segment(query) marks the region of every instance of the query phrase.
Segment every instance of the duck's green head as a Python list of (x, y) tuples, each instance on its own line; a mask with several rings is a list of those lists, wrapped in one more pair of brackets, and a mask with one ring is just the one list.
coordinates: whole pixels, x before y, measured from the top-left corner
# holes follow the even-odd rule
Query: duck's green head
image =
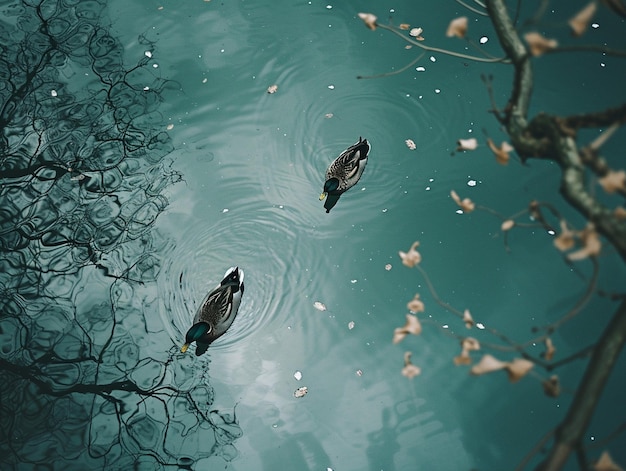
[(187, 331), (185, 344), (181, 347), (181, 352), (185, 353), (192, 342), (200, 340), (206, 335), (211, 332), (212, 328), (208, 323), (204, 322), (200, 322), (195, 324)]
[(322, 194), (321, 194), (319, 199), (322, 200), (326, 197), (327, 194), (337, 190), (339, 186), (339, 181), (337, 178), (333, 177), (325, 181)]

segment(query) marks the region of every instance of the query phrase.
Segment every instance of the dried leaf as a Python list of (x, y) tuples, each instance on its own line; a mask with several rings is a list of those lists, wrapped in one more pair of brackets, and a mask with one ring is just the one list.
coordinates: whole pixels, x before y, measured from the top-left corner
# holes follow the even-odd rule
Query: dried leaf
[(274, 94), (278, 89), (278, 85), (275, 84), (270, 86), (267, 89), (267, 93), (270, 94)]
[(403, 340), (408, 334), (418, 335), (422, 332), (422, 327), (420, 323), (418, 318), (414, 315), (410, 314), (406, 314), (406, 322), (404, 326), (394, 329), (394, 333), (392, 341), (393, 344), (396, 344)]
[(463, 349), (469, 351), (476, 351), (480, 350), (480, 344), (478, 340), (472, 337), (468, 337), (464, 338), (461, 344)]
[(528, 360), (521, 358), (515, 358), (513, 361), (506, 364), (506, 369), (508, 373), (509, 379), (512, 384), (518, 381), (528, 373), (533, 367), (534, 363)]
[(399, 29), (402, 30), (409, 30), (411, 24), (403, 23), (399, 25)]
[(479, 350), (480, 346), (479, 342), (474, 338), (468, 337), (463, 339), (461, 343), (462, 349), (461, 353), (453, 359), (455, 365), (466, 365), (471, 364), (471, 358), (469, 352), (473, 350)]
[(401, 327), (394, 329), (394, 333), (392, 341), (393, 344), (397, 344), (400, 342), (407, 336), (407, 332)]
[(505, 232), (509, 230), (514, 227), (515, 223), (516, 222), (511, 219), (508, 219), (503, 222), (501, 226), (501, 230)]
[(420, 300), (420, 296), (419, 294), (415, 294), (414, 298), (410, 301), (408, 302), (407, 307), (412, 313), (424, 312), (425, 308), (424, 303)]
[(453, 361), (456, 366), (465, 365), (470, 365), (472, 361), (468, 351), (466, 350), (462, 350), (460, 354), (460, 355), (453, 357)]
[(463, 316), (463, 320), (465, 324), (466, 328), (470, 329), (474, 326), (474, 321), (469, 310), (465, 309)]
[(416, 149), (416, 145), (414, 141), (410, 139), (408, 139), (404, 141), (406, 145), (410, 150), (414, 150)]
[(554, 240), (554, 244), (556, 248), (563, 252), (568, 250), (572, 248), (575, 244), (575, 236), (574, 232), (570, 230), (568, 225), (565, 220), (561, 219), (560, 222), (561, 232)]
[(619, 206), (614, 209), (613, 214), (616, 219), (621, 220), (626, 220), (626, 208)]
[(544, 352), (543, 356), (546, 361), (551, 361), (556, 351), (556, 349), (551, 339), (552, 338), (547, 337), (545, 340), (546, 351)]
[(593, 469), (595, 471), (623, 471), (623, 469), (613, 461), (609, 453), (605, 450), (601, 455), (597, 462), (594, 464)]
[(402, 370), (402, 375), (410, 379), (420, 374), (422, 369), (412, 364), (410, 359), (412, 354), (407, 351), (404, 355), (404, 366)]
[(407, 253), (400, 251), (398, 253), (401, 259), (403, 264), (408, 267), (411, 268), (420, 263), (421, 261), (421, 254), (414, 249), (419, 246), (419, 242), (415, 241), (412, 245)]
[(549, 51), (554, 49), (558, 47), (558, 42), (554, 39), (548, 39), (544, 37), (544, 36), (537, 32), (529, 32), (524, 35), (524, 38), (529, 46), (532, 56), (540, 56)]
[(421, 35), (423, 31), (423, 29), (419, 27), (415, 28), (412, 28), (409, 33), (409, 35), (413, 37), (417, 40), (419, 41), (423, 41), (424, 39)]
[(466, 151), (475, 150), (478, 146), (478, 142), (476, 138), (470, 138), (468, 139), (461, 139), (457, 140), (457, 151)]
[(574, 36), (581, 36), (587, 29), (590, 22), (596, 11), (597, 7), (595, 0), (591, 2), (581, 10), (573, 17), (568, 21), (570, 27)]
[(508, 164), (510, 158), (509, 153), (515, 149), (505, 141), (499, 147), (495, 144), (491, 138), (488, 138), (487, 141), (489, 147), (492, 151), (496, 157), (496, 161), (502, 165)]
[(550, 397), (558, 397), (561, 391), (559, 379), (557, 375), (553, 375), (548, 379), (543, 381), (542, 384), (545, 394)]
[(359, 18), (363, 21), (368, 28), (372, 30), (375, 30), (377, 26), (377, 17), (374, 15), (370, 13), (358, 13)]
[(467, 32), (468, 26), (468, 21), (467, 17), (460, 17), (451, 21), (448, 26), (446, 33), (446, 37), (455, 37), (464, 38)]
[(503, 369), (508, 366), (508, 364), (497, 359), (489, 354), (485, 354), (477, 364), (473, 366), (470, 372), (474, 375), (480, 375)]
[(622, 170), (617, 171), (609, 170), (606, 175), (598, 180), (598, 182), (606, 192), (610, 194), (614, 193), (618, 191), (626, 191), (626, 171)]
[(601, 248), (601, 242), (598, 234), (595, 230), (594, 224), (588, 224), (584, 230), (580, 232), (579, 237), (583, 247), (578, 250), (567, 255), (568, 260), (573, 261), (577, 261), (585, 259), (591, 256), (594, 257), (600, 254)]
[(462, 200), (454, 190), (451, 190), (450, 194), (452, 198), (458, 206), (462, 208), (464, 212), (468, 213), (472, 212), (475, 208), (475, 203), (471, 200), (468, 198), (466, 198)]

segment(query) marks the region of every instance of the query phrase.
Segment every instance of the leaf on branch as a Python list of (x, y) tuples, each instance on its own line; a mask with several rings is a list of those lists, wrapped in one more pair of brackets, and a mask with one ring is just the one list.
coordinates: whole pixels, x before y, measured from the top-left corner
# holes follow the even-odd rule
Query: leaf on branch
[(573, 35), (578, 37), (584, 34), (588, 27), (596, 11), (597, 7), (595, 0), (591, 2), (581, 10), (573, 17), (567, 22), (572, 30)]
[(568, 260), (573, 261), (577, 261), (585, 259), (591, 256), (595, 257), (601, 252), (601, 242), (598, 234), (595, 229), (594, 225), (590, 222), (578, 235), (583, 246), (578, 250), (567, 255)]
[(370, 13), (358, 13), (359, 18), (363, 21), (368, 28), (372, 30), (375, 30), (377, 26), (377, 17), (374, 15)]
[(399, 25), (399, 29), (402, 30), (409, 30), (410, 28), (410, 24), (404, 23), (403, 23)]
[(476, 351), (480, 349), (480, 345), (477, 339), (470, 337), (469, 337), (463, 339), (462, 343), (461, 341), (462, 350), (459, 356), (454, 357), (453, 361), (456, 366), (463, 365), (467, 365), (471, 364), (471, 358), (469, 352), (472, 351)]
[(475, 203), (471, 200), (468, 198), (466, 198), (462, 200), (454, 190), (451, 190), (450, 194), (452, 198), (458, 206), (462, 208), (464, 212), (468, 213), (472, 212), (475, 208)]
[(491, 138), (488, 138), (487, 141), (489, 147), (492, 151), (496, 157), (496, 161), (501, 164), (504, 165), (508, 164), (510, 158), (509, 153), (515, 149), (507, 142), (505, 140), (498, 148)]
[(417, 28), (412, 28), (409, 33), (409, 35), (413, 37), (417, 40), (420, 41), (424, 41), (424, 39), (421, 35), (423, 31), (423, 29), (419, 27), (415, 27)]
[(408, 302), (407, 307), (411, 312), (412, 313), (424, 312), (425, 308), (424, 303), (420, 300), (420, 296), (419, 294), (415, 294), (414, 298), (410, 301)]
[(501, 226), (501, 230), (504, 232), (508, 231), (515, 226), (515, 221), (511, 219), (508, 219), (503, 222)]
[(468, 21), (467, 17), (460, 17), (451, 21), (448, 26), (446, 33), (446, 37), (455, 37), (464, 38), (467, 32), (468, 28)]
[(554, 244), (556, 248), (563, 252), (568, 250), (572, 248), (575, 244), (575, 233), (569, 229), (567, 222), (561, 218), (560, 222), (561, 232), (554, 240)]
[(402, 341), (408, 334), (419, 335), (422, 331), (422, 327), (418, 319), (415, 315), (411, 314), (406, 314), (406, 321), (405, 326), (394, 329), (394, 333), (392, 341), (393, 344), (396, 344)]
[(533, 367), (534, 363), (528, 360), (521, 358), (515, 358), (513, 361), (508, 363), (506, 367), (508, 374), (510, 383), (514, 383), (518, 381), (528, 373)]
[(473, 138), (468, 138), (470, 139), (461, 139), (457, 140), (457, 151), (469, 151), (474, 150), (478, 147), (478, 143), (477, 139)]
[(465, 308), (463, 316), (463, 320), (467, 329), (471, 329), (474, 325), (474, 321), (469, 310)]
[(410, 360), (412, 353), (408, 351), (404, 355), (404, 366), (402, 370), (402, 375), (410, 379), (420, 374), (422, 369), (412, 364)]
[(622, 170), (617, 171), (609, 170), (606, 175), (598, 180), (599, 183), (606, 192), (610, 194), (614, 193), (618, 191), (626, 191), (626, 171)]
[(550, 337), (546, 337), (545, 342), (546, 351), (544, 352), (543, 357), (546, 361), (551, 361), (553, 358), (556, 351), (556, 349)]
[(507, 363), (499, 360), (489, 354), (485, 354), (478, 363), (471, 368), (470, 373), (474, 375), (480, 375), (503, 369), (507, 366)]
[(542, 384), (545, 394), (550, 397), (558, 397), (561, 391), (559, 379), (557, 375), (553, 375), (548, 379), (543, 381)]
[(623, 469), (613, 461), (609, 453), (605, 450), (601, 455), (598, 461), (594, 464), (593, 469), (595, 471), (623, 471)]
[(398, 253), (401, 259), (403, 264), (408, 267), (411, 268), (420, 263), (422, 258), (420, 253), (415, 250), (419, 245), (419, 241), (415, 241), (411, 246), (408, 252), (399, 251)]
[(529, 32), (524, 35), (524, 38), (528, 45), (530, 49), (531, 54), (537, 57), (542, 55), (545, 53), (558, 47), (558, 42), (554, 39), (548, 39), (544, 37), (544, 36), (537, 32)]

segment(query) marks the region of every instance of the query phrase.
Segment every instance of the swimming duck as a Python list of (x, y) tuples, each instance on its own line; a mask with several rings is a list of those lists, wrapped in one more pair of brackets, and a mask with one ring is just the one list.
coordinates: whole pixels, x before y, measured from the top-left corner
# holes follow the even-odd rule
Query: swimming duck
[(244, 271), (236, 267), (231, 267), (226, 272), (223, 279), (217, 287), (209, 293), (203, 301), (194, 318), (192, 327), (187, 331), (185, 343), (181, 348), (181, 352), (185, 353), (192, 342), (196, 342), (196, 357), (204, 354), (212, 342), (224, 334), (231, 325), (237, 313), (244, 291)]
[(326, 180), (324, 184), (323, 191), (319, 199), (322, 200), (328, 196), (324, 206), (327, 214), (333, 208), (339, 199), (340, 195), (355, 185), (359, 180), (365, 168), (371, 146), (367, 140), (360, 137), (358, 142), (344, 150), (329, 166), (325, 176)]

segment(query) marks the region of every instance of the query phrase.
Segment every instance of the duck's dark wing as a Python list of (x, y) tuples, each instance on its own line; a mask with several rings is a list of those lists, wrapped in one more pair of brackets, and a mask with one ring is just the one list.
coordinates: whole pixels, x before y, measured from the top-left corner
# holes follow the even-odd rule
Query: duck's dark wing
[(198, 313), (196, 322), (206, 322), (213, 326), (215, 326), (222, 322), (230, 316), (232, 311), (233, 290), (231, 285), (224, 286), (220, 286), (209, 294), (205, 300)]

